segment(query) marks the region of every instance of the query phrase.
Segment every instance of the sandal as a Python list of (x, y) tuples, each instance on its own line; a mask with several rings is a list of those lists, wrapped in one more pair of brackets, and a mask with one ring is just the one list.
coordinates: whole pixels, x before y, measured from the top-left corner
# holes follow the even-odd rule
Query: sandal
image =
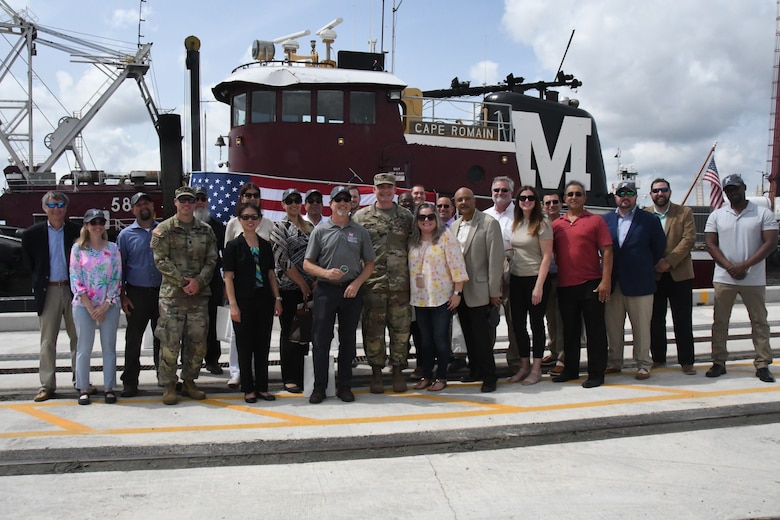
[(531, 372), (530, 368), (526, 369), (521, 368), (518, 372), (509, 378), (508, 379), (508, 383), (515, 383), (523, 381), (528, 377)]
[(422, 378), (412, 387), (416, 390), (420, 390), (424, 389), (428, 387), (432, 384), (431, 380), (426, 378)]
[(539, 382), (541, 378), (541, 371), (531, 371), (527, 377), (523, 380), (521, 384), (527, 386), (535, 384)]
[(113, 404), (117, 402), (117, 398), (115, 393), (112, 391), (106, 391), (105, 394), (105, 403), (108, 404)]
[(88, 393), (84, 392), (79, 394), (78, 400), (78, 404), (81, 405), (87, 405), (91, 404), (90, 398)]
[(447, 387), (447, 384), (446, 380), (438, 379), (436, 379), (433, 383), (433, 384), (426, 390), (434, 392), (440, 391)]

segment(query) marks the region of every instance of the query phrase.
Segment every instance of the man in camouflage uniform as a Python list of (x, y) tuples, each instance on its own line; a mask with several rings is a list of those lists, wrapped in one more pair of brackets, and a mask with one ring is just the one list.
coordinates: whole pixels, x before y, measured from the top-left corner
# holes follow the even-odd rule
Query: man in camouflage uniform
[(381, 173), (374, 176), (374, 191), (377, 199), (375, 203), (360, 210), (354, 215), (354, 220), (368, 230), (376, 256), (374, 271), (366, 283), (367, 289), (364, 298), (362, 324), (364, 349), (373, 372), (369, 390), (373, 393), (383, 393), (382, 370), (387, 360), (385, 338), (385, 329), (389, 330), (390, 344), (390, 362), (393, 372), (393, 392), (404, 392), (407, 388), (401, 369), (406, 367), (411, 317), (408, 259), (408, 240), (412, 227), (412, 213), (393, 202), (395, 191), (395, 175), (388, 173)]
[[(196, 196), (193, 188), (184, 185), (175, 191), (176, 214), (158, 225), (152, 233), (151, 245), (156, 265), (163, 277), (160, 292), (160, 317), (155, 333), (161, 344), (160, 361), (158, 373), (159, 383), (164, 387), (163, 402), (170, 405), (176, 404), (177, 363), (180, 351), (182, 352), (182, 393), (193, 399), (205, 399), (206, 395), (196, 387), (194, 381), (198, 376), (207, 347), (209, 285), (217, 260), (217, 248), (215, 234), (210, 227), (194, 217)], [(182, 350), (182, 338), (186, 335), (185, 346)]]

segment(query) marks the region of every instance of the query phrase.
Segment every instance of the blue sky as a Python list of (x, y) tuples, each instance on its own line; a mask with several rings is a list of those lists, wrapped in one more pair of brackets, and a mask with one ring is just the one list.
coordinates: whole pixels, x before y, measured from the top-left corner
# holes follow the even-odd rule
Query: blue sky
[[(410, 85), (424, 89), (446, 88), (454, 76), (477, 84), (498, 82), (510, 72), (529, 81), (553, 78), (572, 29), (577, 30), (563, 68), (585, 83), (577, 92), (564, 94), (578, 99), (597, 121), (609, 180), (616, 168), (615, 152), (621, 148), (623, 164), (634, 163), (646, 188), (657, 175), (671, 179), (675, 201), (681, 199), (714, 141), (719, 142), (716, 158), (721, 174), (743, 173), (752, 192), (766, 169), (769, 119), (776, 22), (776, 3), (771, 0), (707, 0), (628, 2), (617, 0), (486, 0), (402, 0), (397, 12), (394, 73)], [(368, 39), (381, 40), (381, 0), (302, 0), (287, 3), (262, 0), (240, 3), (193, 0), (149, 0), (143, 3), (142, 41), (153, 42), (153, 69), (147, 77), (159, 108), (177, 111), (188, 125), (188, 84), (183, 41), (189, 34), (201, 38), (202, 89), (206, 119), (207, 159), (213, 169), (219, 150), (212, 145), (218, 134), (228, 132), (227, 107), (212, 101), (210, 89), (237, 66), (250, 60), (249, 50), (254, 39), (268, 40), (305, 29), (315, 31), (337, 17), (342, 17), (335, 49), (368, 50)], [(110, 171), (159, 168), (156, 136), (133, 83), (128, 82), (84, 133), (89, 166)], [(139, 0), (5, 0), (15, 9), (29, 8), (40, 24), (79, 36), (94, 35), (112, 39), (111, 44), (134, 46), (138, 31)], [(91, 66), (69, 63), (67, 54), (41, 47), (36, 58), (41, 79), (69, 111), (81, 109), (90, 92), (104, 80)], [(386, 0), (384, 50), (392, 50), (391, 0)], [(46, 91), (38, 98), (42, 107), (51, 107), (53, 122), (68, 113), (57, 108)], [(312, 35), (299, 39), (303, 51)], [(69, 164), (57, 164), (57, 171), (68, 170)]]

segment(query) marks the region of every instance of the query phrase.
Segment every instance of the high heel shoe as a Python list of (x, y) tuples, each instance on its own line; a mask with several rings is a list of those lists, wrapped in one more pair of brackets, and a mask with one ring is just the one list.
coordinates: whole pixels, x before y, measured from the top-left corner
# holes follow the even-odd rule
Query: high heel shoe
[(541, 371), (531, 371), (527, 377), (522, 381), (521, 385), (529, 386), (535, 384), (539, 382), (541, 378)]

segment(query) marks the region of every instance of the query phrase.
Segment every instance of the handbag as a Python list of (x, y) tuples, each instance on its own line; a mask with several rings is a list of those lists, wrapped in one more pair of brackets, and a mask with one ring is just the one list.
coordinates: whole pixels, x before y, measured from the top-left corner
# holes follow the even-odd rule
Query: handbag
[(297, 305), (296, 312), (292, 319), (290, 331), (288, 338), (291, 343), (308, 344), (311, 340), (312, 318), (312, 313), (311, 309), (313, 302), (309, 301), (305, 301)]

